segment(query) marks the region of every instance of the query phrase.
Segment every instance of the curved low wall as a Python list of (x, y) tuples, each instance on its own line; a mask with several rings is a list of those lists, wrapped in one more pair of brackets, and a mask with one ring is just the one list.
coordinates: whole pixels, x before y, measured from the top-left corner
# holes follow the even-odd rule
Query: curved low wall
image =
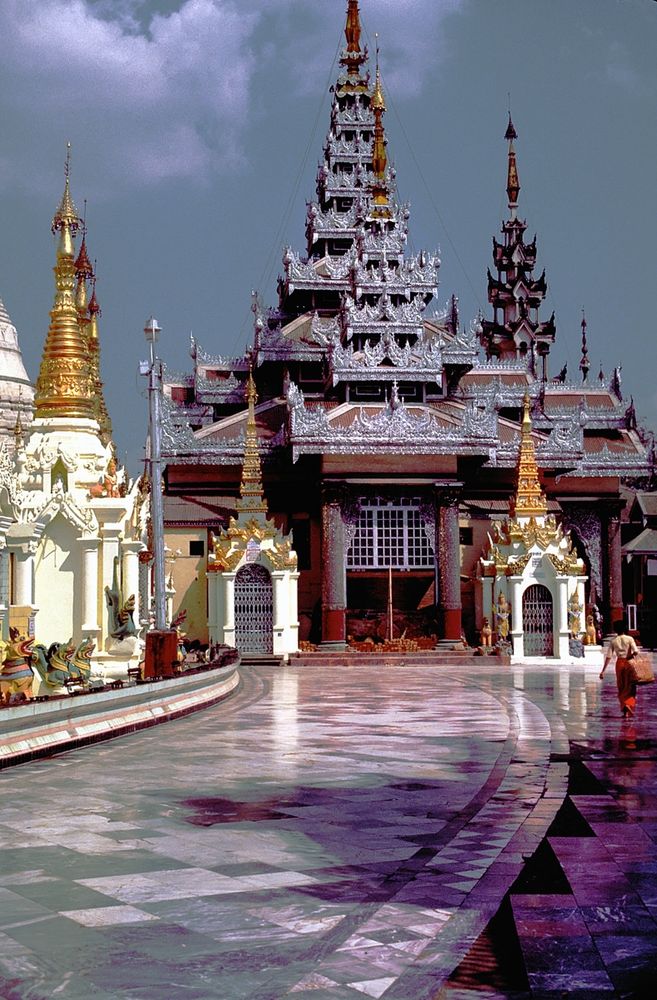
[(156, 682), (149, 682), (119, 689), (25, 704), (0, 711), (0, 768), (125, 734), (179, 717), (214, 704), (229, 696), (239, 685), (239, 663)]

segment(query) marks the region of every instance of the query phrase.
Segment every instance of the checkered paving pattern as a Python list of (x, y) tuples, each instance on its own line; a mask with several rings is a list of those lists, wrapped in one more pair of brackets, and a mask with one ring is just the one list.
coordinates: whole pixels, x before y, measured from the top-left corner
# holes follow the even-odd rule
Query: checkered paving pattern
[[(631, 725), (619, 719), (614, 690), (584, 668), (509, 668), (487, 663), (462, 675), (454, 668), (376, 669), (256, 668), (246, 673), (242, 690), (227, 703), (164, 727), (9, 770), (0, 776), (0, 998), (101, 998), (262, 1000), (383, 997), (387, 1000), (508, 996), (626, 996), (657, 975), (657, 863), (652, 860), (657, 829), (657, 770), (652, 736), (657, 698), (650, 689), (641, 690), (638, 717)], [(510, 901), (526, 985), (524, 992), (467, 988), (457, 977), (505, 897)], [(546, 849), (561, 878), (559, 886), (525, 884), (528, 859)], [(581, 757), (589, 783), (573, 787), (572, 754)], [(564, 826), (564, 801), (578, 818), (574, 828)]]

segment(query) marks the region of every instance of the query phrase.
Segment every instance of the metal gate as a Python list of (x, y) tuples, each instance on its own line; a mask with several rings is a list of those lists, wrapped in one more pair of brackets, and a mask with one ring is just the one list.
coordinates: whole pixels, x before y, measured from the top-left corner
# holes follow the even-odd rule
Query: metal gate
[(235, 642), (238, 649), (243, 652), (273, 653), (273, 592), (271, 576), (265, 567), (258, 564), (245, 565), (237, 572), (235, 582)]
[(523, 611), (523, 643), (525, 656), (554, 656), (553, 611), (552, 596), (548, 588), (539, 584), (528, 586), (523, 595), (522, 607)]

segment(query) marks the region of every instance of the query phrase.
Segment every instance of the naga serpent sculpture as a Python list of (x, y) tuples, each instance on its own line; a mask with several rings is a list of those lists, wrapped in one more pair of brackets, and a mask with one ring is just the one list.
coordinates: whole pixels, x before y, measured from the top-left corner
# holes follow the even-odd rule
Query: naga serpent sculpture
[(35, 640), (21, 638), (17, 628), (9, 627), (10, 641), (4, 647), (4, 654), (0, 663), (0, 696), (3, 704), (9, 704), (14, 697), (20, 695), (29, 701), (32, 696), (32, 687), (34, 676), (31, 667), (31, 646)]

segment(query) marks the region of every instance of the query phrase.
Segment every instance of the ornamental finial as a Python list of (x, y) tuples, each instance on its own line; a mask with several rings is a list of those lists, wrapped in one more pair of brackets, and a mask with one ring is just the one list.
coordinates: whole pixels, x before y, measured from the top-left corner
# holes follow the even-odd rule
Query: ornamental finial
[(65, 164), (65, 186), (61, 201), (53, 219), (52, 226), (52, 232), (61, 231), (68, 227), (72, 235), (76, 233), (79, 223), (78, 215), (70, 193), (70, 171), (71, 143), (67, 141), (67, 152)]
[(374, 113), (374, 138), (372, 158), (372, 167), (375, 179), (372, 190), (373, 198), (373, 214), (380, 217), (390, 217), (390, 211), (386, 179), (387, 157), (385, 133), (383, 123), (383, 115), (386, 111), (386, 107), (381, 80), (379, 64), (379, 56), (378, 35), (376, 35), (377, 42), (376, 51), (376, 72), (375, 85), (371, 100), (371, 106)]
[(70, 142), (67, 146), (64, 194), (53, 219), (52, 230), (60, 233), (56, 254), (55, 278), (56, 290), (36, 388), (35, 405), (35, 418), (50, 417), (94, 418), (93, 387), (89, 364), (86, 338), (76, 304), (74, 292), (76, 277), (73, 237), (78, 228), (79, 220), (70, 193)]
[(86, 241), (87, 230), (86, 223), (86, 200), (85, 198), (83, 216), (81, 222), (82, 240), (79, 252), (75, 261), (75, 268), (77, 283), (75, 295), (76, 305), (83, 330), (86, 332), (88, 306), (87, 289), (87, 283), (93, 276), (93, 269), (88, 256)]
[(250, 362), (246, 391), (248, 407), (244, 455), (240, 488), (240, 499), (237, 503), (237, 510), (267, 514), (267, 506), (263, 496), (262, 476), (257, 434), (257, 427), (255, 417), (255, 406), (257, 402), (257, 394), (252, 367)]
[(385, 102), (381, 80), (379, 61), (379, 54), (378, 33), (375, 34), (376, 44), (376, 61), (375, 86), (371, 104), (374, 111), (378, 111), (382, 114), (387, 110)]
[(514, 144), (514, 140), (517, 139), (517, 133), (514, 126), (509, 111), (509, 119), (507, 129), (505, 135), (505, 139), (509, 142), (508, 157), (507, 184), (506, 188), (509, 201), (508, 202), (511, 213), (511, 218), (516, 218), (516, 213), (520, 186)]
[(587, 345), (587, 337), (586, 335), (587, 325), (584, 308), (582, 308), (582, 319), (581, 323), (582, 339), (582, 352), (579, 367), (582, 373), (582, 381), (586, 383), (590, 367)]
[(95, 260), (91, 281), (91, 296), (88, 307), (87, 341), (88, 345), (90, 371), (93, 388), (94, 414), (99, 424), (101, 441), (106, 446), (112, 441), (112, 428), (111, 421), (104, 396), (104, 384), (101, 377), (100, 362), (100, 346), (98, 320), (103, 315), (96, 296), (96, 269), (97, 263)]
[(540, 484), (532, 432), (532, 425), (530, 413), (530, 396), (526, 390), (523, 401), (523, 414), (521, 428), (521, 437), (517, 473), (516, 495), (511, 502), (511, 514), (512, 518), (525, 517), (544, 517), (547, 512), (547, 501)]
[(348, 52), (355, 53), (360, 53), (360, 45), (361, 29), (359, 5), (358, 0), (348, 0), (347, 19), (345, 29), (345, 35), (347, 48)]

